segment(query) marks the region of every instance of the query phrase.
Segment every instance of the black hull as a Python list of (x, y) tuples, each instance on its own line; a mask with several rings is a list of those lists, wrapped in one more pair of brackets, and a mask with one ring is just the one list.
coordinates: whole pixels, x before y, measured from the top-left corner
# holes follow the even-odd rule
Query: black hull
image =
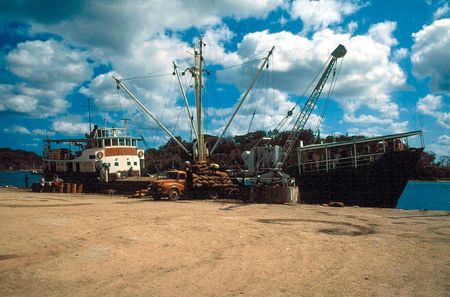
[(79, 172), (75, 173), (71, 172), (56, 172), (44, 171), (44, 175), (46, 179), (51, 180), (55, 178), (56, 176), (66, 182), (71, 183), (79, 183), (83, 184), (84, 191), (87, 192), (93, 192), (93, 193), (101, 191), (101, 184), (98, 173), (94, 172)]
[(400, 197), (409, 179), (413, 174), (422, 151), (421, 149), (407, 151), (393, 152), (385, 153), (380, 159), (375, 162), (365, 166), (357, 168), (344, 168), (320, 172), (308, 173), (301, 175), (292, 174), (296, 179), (300, 194), (300, 202), (310, 204), (325, 204), (334, 201), (342, 202), (346, 205), (357, 205), (363, 207), (372, 207), (395, 208)]
[[(83, 192), (88, 193), (100, 193), (121, 194), (126, 195), (135, 194), (137, 190), (147, 189), (150, 182), (143, 180), (142, 181), (138, 180), (130, 181), (122, 180), (107, 182), (101, 182), (98, 173), (75, 173), (61, 172), (56, 175), (66, 182), (71, 183), (83, 184)], [(51, 172), (45, 172), (45, 176), (48, 180), (55, 178), (55, 173)]]

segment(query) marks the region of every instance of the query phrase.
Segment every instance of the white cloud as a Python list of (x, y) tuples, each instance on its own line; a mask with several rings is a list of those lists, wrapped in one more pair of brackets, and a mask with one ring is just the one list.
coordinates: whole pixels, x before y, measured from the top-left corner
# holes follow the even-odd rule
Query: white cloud
[(12, 126), (5, 128), (3, 128), (3, 132), (5, 133), (12, 134), (18, 133), (16, 134), (35, 135), (40, 136), (49, 135), (53, 135), (55, 134), (51, 132), (43, 129), (35, 129), (31, 130), (28, 128), (23, 126), (17, 125), (12, 125)]
[(344, 121), (348, 123), (361, 124), (377, 124), (381, 125), (388, 124), (392, 124), (393, 120), (392, 119), (388, 119), (378, 118), (372, 115), (361, 115), (357, 116), (350, 114), (346, 114), (345, 112), (343, 119)]
[(116, 89), (116, 84), (113, 80), (112, 75), (118, 75), (113, 72), (109, 72), (107, 73), (101, 74), (96, 77), (91, 81), (87, 87), (80, 88), (80, 93), (85, 95), (94, 99), (95, 106), (101, 110), (106, 111), (120, 111), (126, 108), (130, 108), (131, 106), (130, 102)]
[(284, 0), (267, 0), (243, 1), (239, 0), (213, 1), (194, 0), (188, 1), (173, 1), (155, 0), (153, 1), (140, 1), (137, 6), (135, 1), (122, 2), (100, 1), (92, 1), (84, 3), (79, 9), (76, 15), (59, 22), (45, 23), (34, 22), (32, 28), (34, 32), (53, 32), (74, 43), (97, 48), (98, 50), (126, 54), (128, 48), (141, 39), (149, 39), (163, 32), (167, 29), (174, 30), (182, 30), (192, 27), (202, 28), (206, 26), (218, 25), (223, 17), (233, 17), (237, 19), (250, 17), (265, 18), (271, 10), (285, 6)]
[(369, 127), (365, 127), (361, 128), (361, 124), (357, 127), (347, 129), (347, 132), (354, 135), (361, 135), (369, 137), (372, 136), (378, 136), (387, 134), (392, 133), (400, 133), (407, 132), (409, 123), (408, 121), (404, 121), (400, 122), (393, 122), (387, 125), (376, 125), (378, 126), (370, 125)]
[(444, 112), (440, 110), (443, 106), (442, 101), (442, 96), (436, 96), (431, 94), (419, 99), (416, 105), (417, 109), (420, 113), (434, 117), (439, 125), (445, 128), (450, 128), (450, 112)]
[(369, 29), (368, 34), (371, 38), (373, 40), (377, 43), (389, 47), (396, 45), (398, 43), (396, 39), (395, 39), (392, 34), (394, 30), (395, 32), (396, 26), (396, 22), (386, 21), (384, 22), (379, 23), (372, 25)]
[(403, 48), (398, 48), (400, 49), (396, 49), (393, 54), (393, 60), (398, 61), (399, 61), (407, 57), (409, 53), (408, 50), (409, 49)]
[(437, 121), (439, 125), (446, 128), (450, 128), (450, 112), (442, 112), (437, 115)]
[(67, 135), (81, 135), (89, 132), (89, 124), (87, 123), (74, 122), (73, 119), (66, 118), (64, 119), (58, 119), (53, 121), (52, 126), (52, 130), (55, 132), (61, 133)]
[[(230, 126), (227, 135), (241, 135), (247, 133), (252, 119), (253, 111), (255, 114), (251, 127), (251, 131), (262, 130), (272, 130), (283, 118), (286, 114), (295, 104), (287, 94), (275, 89), (268, 89), (267, 92), (263, 92), (259, 89), (255, 89), (250, 94), (245, 104), (244, 103)], [(214, 116), (211, 122), (211, 130), (210, 132), (218, 134), (222, 132), (225, 125), (234, 110), (234, 105), (233, 107), (222, 109), (212, 108), (208, 108), (207, 115)]]
[(14, 125), (8, 128), (4, 128), (3, 131), (3, 132), (8, 133), (12, 133), (27, 134), (31, 134), (31, 133), (28, 128), (22, 126), (16, 125)]
[(20, 79), (20, 82), (15, 84), (5, 84), (0, 86), (0, 111), (7, 110), (26, 114), (33, 117), (39, 118), (43, 118), (55, 115), (66, 111), (70, 104), (65, 98), (76, 87), (84, 81), (90, 79), (92, 71), (92, 67), (87, 61), (87, 54), (83, 51), (74, 49), (67, 46), (60, 42), (51, 39), (46, 41), (28, 41), (21, 43), (6, 56), (6, 66), (11, 72)]
[(436, 113), (438, 109), (442, 108), (442, 97), (440, 96), (429, 95), (431, 94), (419, 99), (417, 103), (417, 110), (422, 113), (428, 115), (432, 115)]
[(431, 144), (426, 146), (426, 151), (431, 151), (437, 155), (438, 156), (450, 156), (450, 146), (448, 145), (443, 145), (439, 143), (433, 143)]
[(444, 5), (440, 7), (434, 12), (433, 17), (434, 19), (438, 19), (442, 18), (442, 17), (447, 15), (449, 11), (449, 8), (448, 3), (445, 3)]
[(312, 1), (307, 0), (297, 0), (292, 3), (291, 12), (291, 16), (294, 18), (300, 18), (303, 23), (303, 28), (302, 32), (304, 33), (325, 28), (331, 25), (341, 23), (344, 17), (354, 13), (361, 8), (361, 4), (356, 1), (325, 0)]
[(356, 30), (358, 27), (358, 23), (354, 22), (356, 21), (352, 21), (348, 23), (347, 28), (349, 33), (353, 34)]
[(420, 31), (412, 34), (414, 41), (412, 48), (411, 60), (413, 64), (413, 72), (416, 77), (421, 78), (430, 78), (430, 87), (433, 92), (443, 92), (448, 94), (450, 91), (450, 68), (448, 65), (448, 61), (450, 61), (450, 18), (433, 21), (432, 25), (424, 26)]
[(212, 27), (207, 29), (204, 36), (204, 41), (206, 44), (204, 51), (207, 63), (211, 63), (226, 65), (231, 65), (236, 64), (240, 62), (239, 56), (236, 53), (226, 52), (225, 53), (224, 44), (230, 41), (233, 37), (234, 33), (230, 31), (226, 25), (221, 24), (220, 26)]
[[(274, 80), (272, 87), (284, 93), (296, 95), (302, 95), (310, 81), (321, 68), (326, 59), (338, 44), (344, 44), (348, 50), (336, 86), (334, 98), (345, 112), (347, 116), (344, 120), (355, 123), (368, 120), (378, 124), (387, 125), (397, 131), (401, 128), (394, 125), (395, 121), (399, 116), (399, 107), (391, 98), (391, 93), (404, 87), (406, 82), (405, 74), (398, 64), (392, 57), (392, 48), (397, 42), (392, 34), (395, 29), (395, 23), (389, 22), (372, 25), (367, 34), (352, 36), (347, 33), (339, 33), (326, 29), (316, 32), (310, 39), (284, 31), (276, 33), (265, 31), (246, 34), (238, 47), (237, 53), (242, 61), (248, 60), (255, 55), (263, 55), (274, 45), (276, 46), (273, 59), (269, 62)], [(235, 83), (243, 92), (254, 75), (257, 68), (256, 64), (251, 71), (245, 71), (241, 69), (232, 69), (218, 73), (221, 81)], [(355, 114), (362, 108), (368, 108), (374, 113), (368, 118), (357, 118)], [(323, 92), (322, 98), (326, 98), (327, 86)]]
[(440, 137), (439, 135), (438, 142), (440, 144), (450, 146), (450, 136), (446, 135), (441, 135)]

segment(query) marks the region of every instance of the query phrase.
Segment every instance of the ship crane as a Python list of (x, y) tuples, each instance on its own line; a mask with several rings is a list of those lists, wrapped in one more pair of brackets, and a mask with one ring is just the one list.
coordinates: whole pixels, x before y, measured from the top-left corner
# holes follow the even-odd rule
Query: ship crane
[(305, 104), (301, 110), (299, 115), (296, 120), (292, 130), (289, 134), (288, 138), (285, 143), (282, 150), (281, 161), (276, 163), (276, 169), (281, 169), (291, 153), (300, 135), (300, 133), (305, 126), (312, 112), (316, 105), (317, 101), (320, 96), (329, 76), (336, 64), (338, 59), (344, 57), (347, 51), (345, 47), (340, 44), (331, 54), (331, 59), (319, 80)]
[[(290, 177), (281, 170), (283, 166), (292, 152), (300, 136), (301, 132), (313, 111), (330, 74), (334, 69), (338, 59), (344, 57), (347, 51), (343, 45), (339, 45), (332, 53), (326, 65), (325, 69), (295, 121), (294, 125), (283, 147), (271, 145), (272, 139), (268, 137), (263, 138), (253, 147), (251, 151), (245, 151), (242, 156), (248, 168), (249, 175), (253, 175), (258, 182), (262, 182), (268, 184), (281, 180), (283, 184), (287, 184), (291, 183)], [(294, 113), (292, 108), (287, 115), (277, 127), (276, 130), (287, 122), (288, 118)]]

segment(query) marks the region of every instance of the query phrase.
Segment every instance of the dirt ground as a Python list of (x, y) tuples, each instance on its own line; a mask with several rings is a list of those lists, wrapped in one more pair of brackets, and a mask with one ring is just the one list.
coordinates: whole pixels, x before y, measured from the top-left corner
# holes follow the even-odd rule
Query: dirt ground
[(448, 212), (412, 211), (381, 209), (339, 208), (305, 205), (290, 206), (286, 205), (247, 204), (212, 201), (181, 201), (175, 202), (94, 195), (57, 194), (4, 191), (0, 192), (0, 296), (335, 296), (450, 296), (450, 217)]

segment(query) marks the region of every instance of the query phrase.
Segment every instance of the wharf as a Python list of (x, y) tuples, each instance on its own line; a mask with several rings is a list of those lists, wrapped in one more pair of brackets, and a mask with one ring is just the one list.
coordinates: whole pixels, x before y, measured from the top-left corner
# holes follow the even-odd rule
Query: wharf
[(150, 199), (129, 199), (118, 196), (102, 195), (39, 193), (0, 190), (0, 289), (3, 296), (276, 296), (450, 296), (450, 217), (448, 212), (347, 207), (337, 208), (309, 205), (293, 205), (244, 204), (225, 201), (154, 201)]

